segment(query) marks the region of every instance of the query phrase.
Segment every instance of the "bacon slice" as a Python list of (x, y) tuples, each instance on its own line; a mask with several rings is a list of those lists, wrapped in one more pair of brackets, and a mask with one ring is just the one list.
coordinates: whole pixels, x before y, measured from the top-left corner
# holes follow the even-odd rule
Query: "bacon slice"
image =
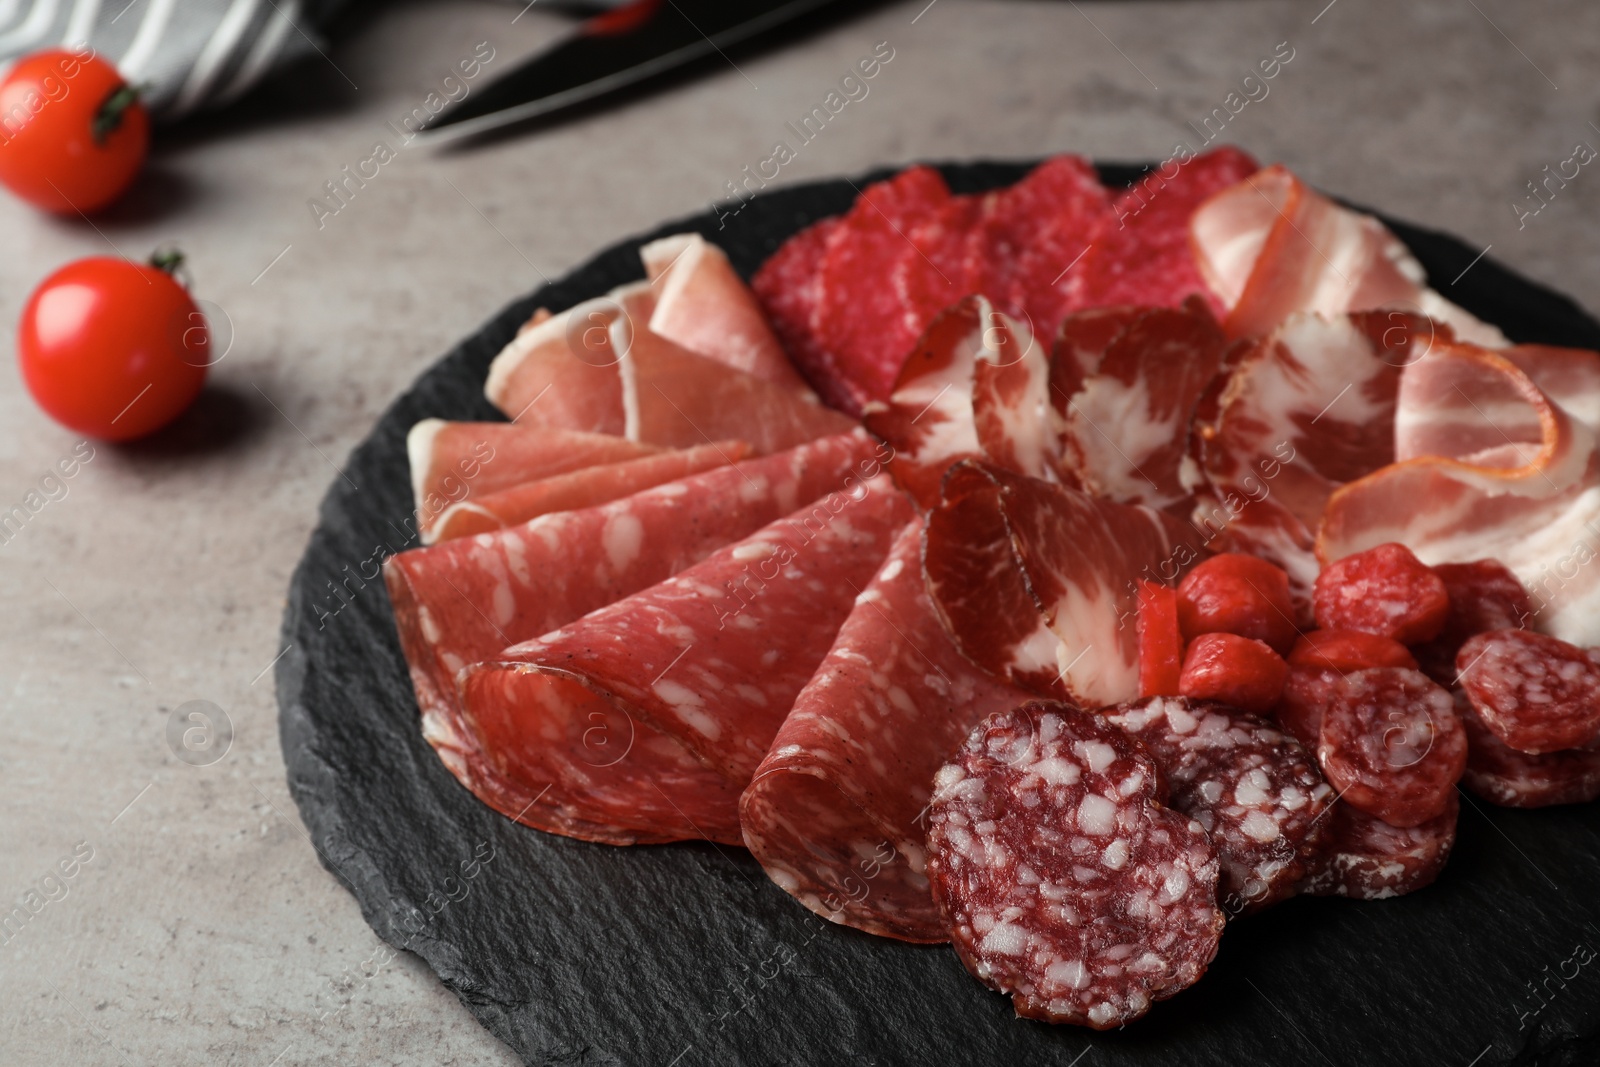
[(1343, 207), (1309, 188), (1282, 165), (1260, 171), (1215, 195), (1195, 210), (1189, 224), (1194, 252), (1207, 284), (1227, 311), (1223, 327), (1230, 337), (1264, 336), (1296, 312), (1313, 312), (1328, 316), (1350, 311), (1397, 308), (1423, 314), (1449, 325), (1460, 339), (1498, 348), (1510, 344), (1496, 327), (1485, 324), (1427, 287), (1425, 271), (1408, 249), (1378, 219)]
[(459, 678), (467, 728), (496, 759), (498, 770), (528, 793), (544, 789), (545, 802), (568, 808), (594, 823), (655, 839), (695, 839), (741, 843), (737, 801), (789, 711), (851, 610), (856, 590), (869, 581), (912, 508), (886, 476), (819, 500), (727, 547), (678, 575), (465, 670)]
[(906, 525), (870, 584), (861, 593), (828, 654), (797, 699), (740, 802), (744, 842), (778, 885), (819, 916), (877, 934), (921, 943), (949, 939), (927, 880), (922, 816), (936, 771), (972, 728), (988, 714), (1026, 702), (1029, 695), (973, 667), (951, 643), (928, 596), (920, 567), (921, 521)]
[(422, 718), (424, 735), (453, 774), (490, 806), (535, 828), (616, 843), (654, 839), (581, 819), (574, 811), (540, 801), (509, 778), (462, 724), (454, 680), (460, 670), (676, 574), (725, 545), (827, 493), (847, 489), (882, 468), (873, 443), (862, 433), (822, 439), (784, 453), (702, 473), (597, 507), (548, 515), (517, 527), (398, 554), (385, 562), (384, 574)]
[(510, 416), (530, 425), (594, 430), (654, 444), (686, 448), (729, 437), (745, 440), (760, 454), (776, 452), (816, 438), (849, 430), (854, 421), (794, 392), (792, 388), (748, 374), (692, 352), (639, 326), (640, 317), (627, 309), (642, 298), (643, 287), (579, 305), (521, 332), (493, 361), (485, 387), (487, 398)]
[(553, 477), (535, 480), (492, 493), (480, 494), (449, 506), (439, 517), (432, 540), (439, 541), (502, 529), (554, 512), (587, 508), (622, 498), (639, 491), (748, 458), (752, 449), (742, 441), (726, 441), (610, 464), (586, 467)]
[(738, 276), (722, 250), (694, 232), (659, 239), (639, 249), (654, 295), (654, 306), (647, 320), (648, 331), (688, 350), (799, 393), (810, 393), (769, 325), (754, 294)]
[[(1595, 557), (1594, 536), (1600, 522), (1600, 462), (1594, 430), (1551, 400), (1511, 358), (1467, 345), (1446, 345), (1405, 369), (1398, 420), (1412, 449), (1423, 443), (1446, 454), (1414, 455), (1337, 490), (1330, 498), (1316, 545), (1319, 557), (1329, 561), (1392, 540), (1406, 545), (1426, 564), (1489, 557), (1501, 560), (1528, 587), (1534, 604), (1533, 627), (1582, 647), (1600, 643), (1600, 572), (1586, 564)], [(1506, 428), (1504, 435), (1485, 428), (1497, 424)]]
[(415, 424), (406, 439), (421, 538), (426, 545), (436, 539), (435, 529), (443, 512), (470, 497), (488, 495), (525, 482), (557, 476), (586, 467), (622, 462), (659, 453), (661, 448), (608, 435), (543, 429), (510, 423), (465, 422), (425, 419)]
[(950, 471), (939, 506), (930, 514), (924, 549), (924, 566), (932, 599), (958, 646), (974, 663), (1015, 684), (1043, 694), (1065, 696), (1092, 708), (1138, 698), (1137, 577), (1174, 581), (1204, 554), (1192, 529), (1178, 519), (1153, 509), (1123, 505), (967, 460)]

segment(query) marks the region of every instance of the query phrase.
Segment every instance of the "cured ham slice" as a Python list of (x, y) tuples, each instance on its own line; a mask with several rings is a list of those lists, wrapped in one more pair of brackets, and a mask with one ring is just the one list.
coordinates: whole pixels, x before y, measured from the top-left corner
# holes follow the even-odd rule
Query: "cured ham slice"
[(1197, 206), (1256, 172), (1259, 165), (1248, 155), (1232, 147), (1222, 147), (1200, 155), (1171, 159), (1115, 198), (1110, 218), (1104, 222), (1083, 259), (1067, 273), (1075, 281), (1072, 304), (1074, 308), (1132, 305), (1178, 307), (1192, 294), (1213, 300), (1190, 247), (1189, 221)]
[(530, 793), (540, 789), (550, 802), (627, 835), (740, 843), (737, 796), (750, 780), (777, 731), (851, 610), (856, 591), (870, 580), (912, 508), (887, 477), (880, 476), (814, 502), (654, 586), (463, 671), (459, 680), (467, 728), (494, 760), (498, 771)]
[(840, 923), (885, 936), (920, 942), (939, 942), (949, 938), (927, 880), (922, 816), (936, 771), (968, 732), (991, 713), (1025, 703), (1030, 695), (973, 667), (951, 643), (927, 594), (920, 561), (922, 523), (917, 520), (904, 528), (871, 583), (861, 592), (828, 653), (798, 698), (740, 801), (744, 841), (775, 882), (813, 912)]
[(845, 490), (878, 473), (882, 463), (865, 434), (853, 433), (819, 440), (777, 455), (709, 471), (594, 508), (547, 515), (517, 527), (398, 554), (385, 562), (384, 574), (422, 718), (424, 734), (451, 772), (486, 803), (532, 827), (619, 844), (653, 838), (586, 824), (571, 811), (537, 800), (504, 774), (462, 725), (454, 680), (460, 670), (676, 574), (729, 543), (825, 494)]
[(1408, 249), (1376, 218), (1345, 208), (1311, 189), (1280, 164), (1252, 174), (1197, 207), (1190, 222), (1195, 257), (1209, 287), (1227, 311), (1223, 326), (1230, 337), (1263, 336), (1296, 312), (1313, 312), (1328, 316), (1350, 311), (1396, 308), (1423, 314), (1449, 325), (1461, 339), (1499, 348), (1509, 343), (1496, 327), (1485, 324), (1427, 287), (1425, 271)]
[(723, 441), (616, 463), (589, 467), (476, 496), (450, 506), (438, 517), (433, 540), (440, 541), (514, 526), (552, 512), (581, 509), (613, 501), (651, 487), (746, 459), (752, 450), (742, 441)]
[[(1600, 569), (1588, 565), (1595, 557), (1595, 531), (1600, 528), (1600, 463), (1594, 430), (1552, 401), (1512, 359), (1479, 347), (1440, 346), (1404, 371), (1398, 420), (1413, 448), (1423, 443), (1443, 454), (1417, 455), (1386, 467), (1335, 492), (1329, 501), (1317, 542), (1318, 556), (1327, 562), (1391, 541), (1403, 543), (1428, 565), (1487, 557), (1500, 560), (1528, 587), (1533, 606), (1531, 627), (1581, 647), (1600, 645)], [(1493, 424), (1506, 427), (1503, 435), (1484, 430)]]
[(800, 393), (810, 393), (768, 323), (754, 294), (737, 275), (722, 250), (699, 235), (690, 233), (663, 238), (641, 247), (640, 253), (654, 294), (654, 306), (647, 320), (648, 331), (688, 350)]
[(1137, 578), (1174, 581), (1205, 554), (1192, 529), (1177, 518), (1148, 508), (1123, 505), (965, 460), (948, 474), (940, 504), (930, 513), (924, 547), (924, 566), (931, 597), (959, 648), (975, 663), (1002, 678), (1041, 694), (1064, 696), (1093, 708), (1138, 698)]
[[(1057, 387), (1050, 398), (1064, 422), (1061, 464), (1069, 476), (1062, 480), (1113, 501), (1162, 508), (1182, 507), (1192, 501), (1192, 487), (1185, 485), (1181, 474), (1189, 449), (1190, 426), (1197, 406), (1222, 366), (1224, 338), (1202, 300), (1191, 296), (1180, 310), (1159, 308), (1085, 313), (1067, 320), (1054, 359), (1064, 367), (1055, 373)], [(1101, 331), (1114, 324), (1120, 329), (1106, 337)], [(1080, 328), (1074, 321), (1081, 317), (1088, 321)]]
[(995, 310), (984, 297), (965, 298), (936, 318), (911, 352), (890, 399), (867, 404), (864, 422), (895, 449), (896, 459), (892, 469), (898, 482), (926, 508), (936, 503), (941, 477), (951, 464), (963, 458), (987, 458), (997, 465), (1038, 477), (1054, 478), (1057, 446), (1052, 431), (1047, 393), (1049, 368), (1044, 352), (1024, 326)]
[(633, 441), (683, 448), (729, 438), (745, 439), (760, 455), (780, 451), (814, 438), (847, 431), (854, 422), (783, 385), (725, 366), (638, 327), (637, 317), (626, 311), (627, 293), (622, 301), (607, 298), (580, 304), (519, 334), (493, 361), (485, 387), (486, 395), (499, 409), (527, 424), (612, 433)]
[(660, 448), (607, 435), (533, 428), (510, 423), (456, 422), (426, 418), (413, 426), (406, 439), (421, 538), (425, 544), (434, 541), (437, 522), (444, 511), (472, 496), (488, 494), (529, 481), (555, 476), (585, 467), (626, 461), (658, 453)]
[(1296, 604), (1306, 607), (1318, 570), (1312, 543), (1327, 500), (1337, 487), (1394, 462), (1397, 394), (1402, 371), (1432, 347), (1450, 342), (1449, 329), (1419, 316), (1393, 311), (1334, 315), (1296, 314), (1261, 340), (1247, 346), (1239, 356), (1209, 418), (1196, 427), (1196, 447), (1206, 486), (1193, 515), (1197, 526), (1208, 539), (1226, 531), (1234, 545), (1268, 559), (1288, 572)]

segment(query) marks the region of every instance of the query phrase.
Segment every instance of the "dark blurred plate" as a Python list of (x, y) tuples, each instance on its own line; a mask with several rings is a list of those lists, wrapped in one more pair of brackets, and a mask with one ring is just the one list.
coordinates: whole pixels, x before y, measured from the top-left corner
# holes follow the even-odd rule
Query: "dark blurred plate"
[[(447, 773), (419, 734), (418, 716), (381, 581), (367, 583), (340, 609), (328, 585), (373, 569), (366, 561), (405, 547), (412, 502), (404, 439), (419, 418), (500, 419), (480, 392), (488, 364), (537, 305), (560, 309), (642, 276), (635, 249), (651, 237), (694, 229), (722, 246), (746, 276), (789, 235), (819, 217), (844, 211), (873, 175), (775, 190), (755, 198), (720, 231), (714, 215), (691, 216), (610, 248), (573, 273), (506, 308), (434, 366), (387, 411), (330, 488), (305, 555), (292, 580), (282, 634), (292, 648), (276, 668), (281, 737), (290, 788), (326, 866), (350, 889), (382, 939), (419, 954), (486, 1027), (532, 1064), (1077, 1064), (1404, 1064), (1600, 1064), (1600, 805), (1522, 812), (1464, 803), (1457, 851), (1438, 884), (1411, 897), (1375, 903), (1299, 898), (1231, 927), (1208, 976), (1125, 1031), (1101, 1034), (1016, 1020), (1007, 1001), (970, 978), (947, 946), (914, 946), (874, 938), (818, 920), (770, 883), (746, 852), (702, 844), (617, 849), (542, 834), (511, 823), (478, 802)], [(1479, 252), (1453, 238), (1391, 222), (1446, 295), (1520, 340), (1600, 348), (1600, 326), (1565, 298), (1483, 260), (1452, 285)], [(1026, 163), (942, 167), (958, 192), (1014, 182)], [(1105, 166), (1108, 182), (1128, 183), (1142, 168)]]

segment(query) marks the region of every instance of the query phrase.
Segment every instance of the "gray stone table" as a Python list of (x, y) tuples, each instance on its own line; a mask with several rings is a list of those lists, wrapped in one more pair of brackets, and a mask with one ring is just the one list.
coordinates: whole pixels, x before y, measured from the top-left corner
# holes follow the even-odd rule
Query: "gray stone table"
[[(502, 305), (627, 234), (705, 208), (880, 41), (895, 55), (869, 88), (782, 170), (787, 182), (921, 159), (1016, 158), (1069, 150), (1111, 160), (1165, 158), (1282, 41), (1294, 54), (1263, 97), (1231, 119), (1222, 136), (1351, 199), (1460, 236), (1532, 276), (1600, 308), (1599, 175), (1584, 171), (1535, 217), (1517, 218), (1529, 182), (1600, 136), (1600, 6), (1578, 1), (1219, 0), (1061, 3), (1000, 0), (921, 0), (880, 8), (801, 43), (559, 127), (460, 153), (401, 146), (394, 127), (484, 41), (494, 50), (485, 77), (556, 37), (568, 21), (538, 6), (418, 0), (386, 9), (232, 113), (163, 135), (134, 197), (96, 224), (48, 219), (0, 198), (0, 325), (9, 339), (29, 290), (56, 265), (92, 253), (142, 255), (169, 240), (188, 251), (197, 294), (225, 310), (236, 336), (199, 409), (161, 439), (128, 449), (101, 446), (0, 551), (0, 896), (6, 911), (78, 850), (72, 878), (45, 884), (54, 898), (0, 948), (0, 1064), (512, 1063), (512, 1058), (412, 956), (363, 967), (380, 947), (352, 899), (318, 863), (286, 790), (271, 686), (284, 592), (327, 483), (387, 402), (443, 351)], [(0, 512), (22, 502), (78, 441), (37, 412), (8, 358), (0, 362)], [(224, 758), (199, 768), (178, 761), (166, 737), (172, 710), (194, 699), (225, 708), (236, 736)], [(335, 216), (316, 213), (308, 202), (383, 141), (395, 154)]]

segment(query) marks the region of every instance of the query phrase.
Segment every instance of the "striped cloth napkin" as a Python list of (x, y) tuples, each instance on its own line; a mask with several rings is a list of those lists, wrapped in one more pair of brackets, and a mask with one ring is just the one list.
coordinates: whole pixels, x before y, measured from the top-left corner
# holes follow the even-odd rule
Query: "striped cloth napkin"
[(127, 82), (140, 86), (148, 109), (159, 119), (173, 119), (200, 109), (222, 105), (237, 99), (275, 67), (326, 47), (317, 32), (348, 0), (0, 0), (0, 69), (22, 55), (48, 47), (89, 45), (99, 55), (115, 64)]

